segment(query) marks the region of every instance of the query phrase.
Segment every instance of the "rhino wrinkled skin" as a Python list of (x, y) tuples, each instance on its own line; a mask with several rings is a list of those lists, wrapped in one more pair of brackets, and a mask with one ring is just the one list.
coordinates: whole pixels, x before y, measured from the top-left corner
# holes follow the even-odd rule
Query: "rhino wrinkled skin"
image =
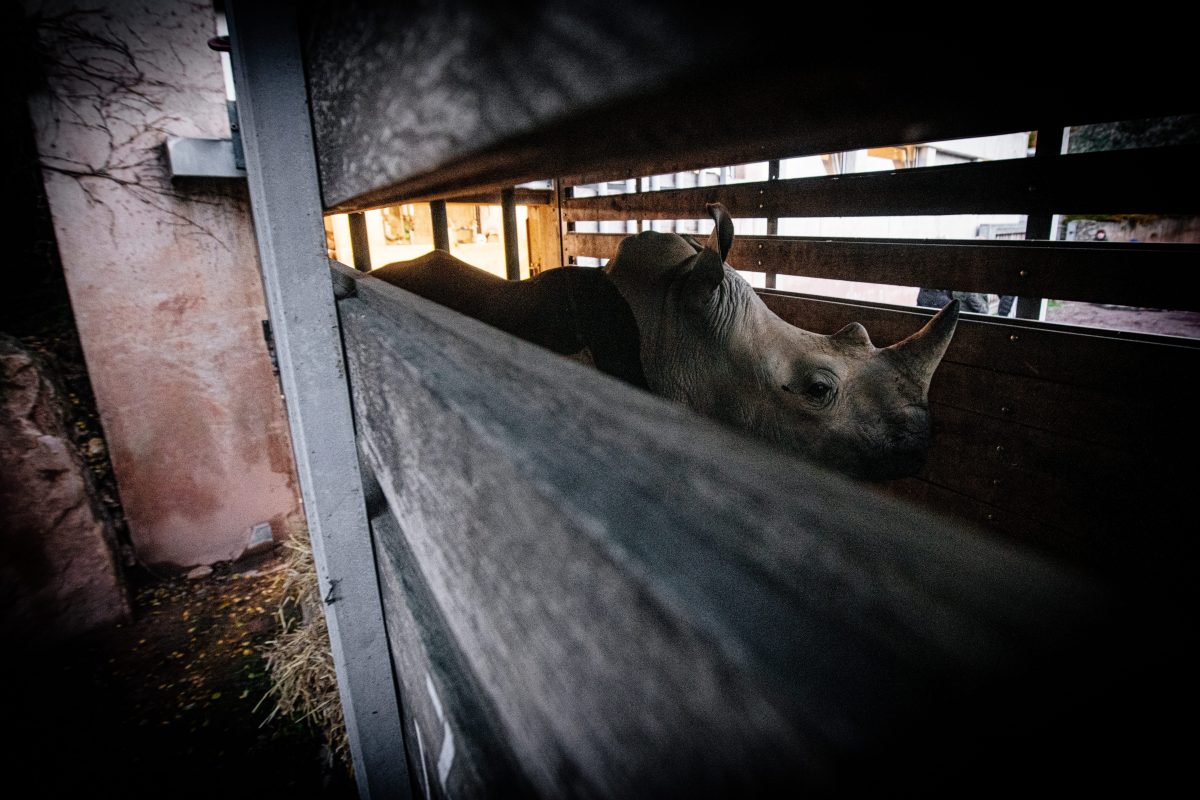
[(716, 227), (706, 246), (672, 233), (644, 232), (624, 239), (615, 258), (602, 270), (564, 266), (519, 283), (506, 282), (441, 252), (380, 268), (370, 274), (565, 355), (587, 347), (598, 368), (852, 477), (877, 480), (911, 475), (921, 467), (929, 444), (930, 428), (927, 393), (930, 380), (952, 337), (959, 311), (955, 300), (918, 332), (891, 347), (874, 348), (864, 327), (854, 322), (830, 337), (797, 328), (772, 313), (748, 283), (724, 262), (734, 239), (732, 221), (722, 205), (709, 205)]
[(724, 261), (733, 241), (733, 222), (722, 205), (708, 207), (717, 225), (704, 248), (675, 234), (645, 232), (626, 238), (605, 270), (631, 308), (641, 337), (641, 361), (649, 387), (654, 393), (683, 403), (705, 415), (750, 432), (808, 458), (855, 477), (878, 480), (909, 475), (921, 468), (929, 444), (930, 426), (927, 392), (931, 377), (950, 342), (958, 317), (957, 301), (946, 307), (920, 331), (891, 347), (875, 348), (862, 324), (852, 323), (829, 337), (792, 326), (770, 311), (750, 285)]

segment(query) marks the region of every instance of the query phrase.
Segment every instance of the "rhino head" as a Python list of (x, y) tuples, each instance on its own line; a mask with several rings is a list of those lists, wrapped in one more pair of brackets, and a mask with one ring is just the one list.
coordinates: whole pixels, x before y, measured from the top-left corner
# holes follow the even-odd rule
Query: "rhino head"
[(933, 374), (951, 340), (958, 319), (958, 302), (952, 302), (916, 333), (891, 347), (875, 348), (862, 324), (852, 323), (833, 335), (821, 335), (792, 326), (770, 311), (750, 285), (724, 261), (734, 241), (733, 222), (724, 207), (714, 203), (708, 207), (717, 225), (704, 247), (675, 234), (645, 232), (626, 238), (605, 270), (632, 309), (639, 330), (642, 365), (651, 390), (853, 477), (880, 480), (913, 474), (922, 466), (931, 436), (927, 392)]

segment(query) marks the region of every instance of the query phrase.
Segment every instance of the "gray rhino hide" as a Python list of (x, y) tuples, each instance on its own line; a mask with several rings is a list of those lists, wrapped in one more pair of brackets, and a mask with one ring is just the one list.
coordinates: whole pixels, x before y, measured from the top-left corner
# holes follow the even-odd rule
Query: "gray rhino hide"
[(930, 379), (952, 337), (958, 314), (957, 301), (946, 307), (928, 325), (904, 341), (887, 348), (874, 348), (864, 327), (855, 322), (829, 337), (791, 326), (771, 312), (748, 283), (723, 261), (733, 242), (733, 223), (724, 208), (716, 204), (708, 207), (718, 225), (704, 248), (675, 234), (647, 232), (626, 238), (605, 270), (631, 308), (640, 334), (642, 366), (651, 391), (845, 473), (865, 479), (886, 479), (912, 474), (920, 468), (929, 444), (930, 428), (927, 394)]
[(604, 271), (566, 266), (517, 283), (502, 280), (440, 251), (376, 269), (372, 275), (564, 355), (586, 351), (599, 369), (846, 474), (871, 480), (910, 475), (921, 467), (929, 443), (930, 425), (927, 397), (928, 383), (953, 334), (959, 308), (955, 301), (915, 335), (889, 348), (874, 348), (863, 326), (856, 322), (828, 337), (789, 325), (769, 310), (748, 283), (723, 261), (733, 241), (733, 222), (723, 207), (715, 203), (708, 208), (718, 226), (706, 247), (674, 234), (647, 232), (626, 238)]

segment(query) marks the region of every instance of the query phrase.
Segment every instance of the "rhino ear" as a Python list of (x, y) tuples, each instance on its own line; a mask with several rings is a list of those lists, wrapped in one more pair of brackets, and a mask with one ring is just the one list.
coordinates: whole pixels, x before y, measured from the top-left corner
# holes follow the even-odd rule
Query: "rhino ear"
[(686, 301), (691, 308), (699, 310), (704, 308), (714, 292), (724, 279), (724, 263), (734, 239), (734, 230), (732, 220), (725, 208), (719, 203), (707, 204), (707, 209), (716, 224), (704, 248), (699, 251), (693, 262), (686, 279), (685, 294)]
[(722, 263), (727, 259), (734, 240), (734, 226), (731, 218), (726, 208), (721, 203), (711, 203), (706, 205), (706, 209), (715, 223), (714, 228), (706, 246), (719, 254)]
[(921, 329), (907, 338), (887, 348), (903, 362), (910, 373), (927, 388), (934, 373), (949, 345), (954, 333), (958, 319), (960, 304), (958, 300), (954, 300), (944, 308)]

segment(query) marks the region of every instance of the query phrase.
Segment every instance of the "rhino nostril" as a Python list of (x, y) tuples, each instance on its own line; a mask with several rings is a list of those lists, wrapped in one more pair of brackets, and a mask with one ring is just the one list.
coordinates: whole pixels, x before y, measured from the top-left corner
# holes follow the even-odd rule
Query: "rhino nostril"
[(890, 437), (899, 438), (927, 437), (930, 426), (930, 418), (928, 409), (922, 406), (911, 405), (894, 411), (885, 417), (884, 422)]

